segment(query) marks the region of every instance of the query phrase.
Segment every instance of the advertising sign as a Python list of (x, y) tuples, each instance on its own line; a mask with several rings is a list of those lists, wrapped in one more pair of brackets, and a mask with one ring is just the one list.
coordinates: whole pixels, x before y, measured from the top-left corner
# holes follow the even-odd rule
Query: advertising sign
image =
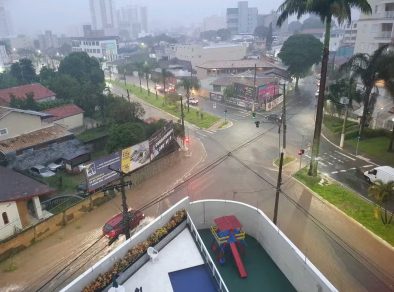
[(92, 191), (104, 186), (109, 183), (120, 178), (120, 174), (110, 169), (120, 170), (123, 173), (129, 173), (147, 164), (156, 157), (169, 145), (174, 138), (173, 123), (168, 123), (161, 129), (152, 135), (150, 139), (138, 144), (131, 146), (107, 156), (93, 161), (84, 165), (87, 182), (88, 190)]
[(255, 91), (253, 86), (249, 86), (242, 84), (238, 83), (234, 83), (234, 86), (237, 98), (242, 99), (251, 100), (255, 99)]
[(258, 91), (258, 96), (259, 100), (264, 100), (264, 101), (273, 97), (278, 93), (278, 86), (277, 84), (269, 83), (270, 84), (266, 84), (259, 86)]

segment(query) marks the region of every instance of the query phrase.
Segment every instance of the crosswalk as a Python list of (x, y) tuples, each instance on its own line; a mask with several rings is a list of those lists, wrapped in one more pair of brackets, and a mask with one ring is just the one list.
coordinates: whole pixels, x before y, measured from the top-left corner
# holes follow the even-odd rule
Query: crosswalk
[(216, 133), (216, 130), (210, 130), (203, 129), (196, 131), (196, 133), (198, 136), (207, 137), (210, 135), (212, 135)]

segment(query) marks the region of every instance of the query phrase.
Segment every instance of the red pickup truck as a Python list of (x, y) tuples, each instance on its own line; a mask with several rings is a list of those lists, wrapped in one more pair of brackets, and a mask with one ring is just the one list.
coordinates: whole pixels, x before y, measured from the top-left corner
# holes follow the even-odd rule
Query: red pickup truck
[[(104, 225), (102, 229), (105, 236), (111, 239), (112, 239), (118, 236), (123, 233), (123, 214), (119, 213), (107, 221), (105, 225)], [(129, 226), (130, 230), (132, 230), (138, 226), (141, 221), (141, 220), (145, 218), (145, 216), (141, 211), (137, 211), (129, 209)]]

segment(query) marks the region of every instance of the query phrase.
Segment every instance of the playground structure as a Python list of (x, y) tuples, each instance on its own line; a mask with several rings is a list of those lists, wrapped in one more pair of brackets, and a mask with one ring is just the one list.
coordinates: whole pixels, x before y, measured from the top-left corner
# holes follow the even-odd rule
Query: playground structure
[(247, 272), (244, 265), (239, 252), (244, 253), (245, 249), (245, 232), (242, 231), (242, 227), (239, 221), (233, 214), (229, 216), (225, 216), (214, 219), (216, 226), (211, 226), (211, 232), (214, 238), (214, 240), (210, 248), (215, 252), (218, 262), (223, 265), (226, 261), (226, 255), (231, 253), (238, 270), (239, 274), (241, 278), (247, 278)]

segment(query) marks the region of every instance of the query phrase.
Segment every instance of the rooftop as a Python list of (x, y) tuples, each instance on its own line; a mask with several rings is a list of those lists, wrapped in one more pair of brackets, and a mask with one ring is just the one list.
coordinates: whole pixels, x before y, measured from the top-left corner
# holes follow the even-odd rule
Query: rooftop
[(32, 115), (38, 116), (42, 118), (48, 118), (52, 116), (52, 115), (47, 113), (30, 110), (25, 110), (7, 107), (4, 107), (0, 106), (0, 119), (1, 119), (10, 113), (14, 112)]
[(98, 40), (96, 41), (105, 40), (117, 40), (120, 38), (117, 36), (86, 36), (82, 37), (73, 37), (70, 39), (75, 40)]
[(47, 113), (54, 116), (50, 119), (50, 121), (55, 121), (61, 119), (79, 114), (84, 112), (81, 108), (74, 104), (69, 104), (65, 105), (49, 109), (44, 112)]
[(47, 88), (42, 85), (38, 83), (33, 83), (35, 84), (29, 84), (3, 89), (0, 90), (0, 102), (3, 101), (3, 103), (9, 104), (11, 100), (11, 97), (14, 96), (17, 98), (21, 99), (25, 99), (27, 94), (32, 93), (33, 95), (33, 99), (37, 101), (43, 99), (51, 97), (56, 95), (56, 94)]
[(247, 69), (250, 68), (254, 68), (256, 64), (257, 69), (258, 68), (275, 68), (279, 67), (279, 66), (273, 63), (263, 60), (256, 60), (247, 59), (243, 60), (228, 60), (208, 61), (195, 67), (206, 69), (216, 69), (237, 68), (243, 68)]
[(63, 127), (56, 124), (51, 126), (15, 137), (0, 141), (0, 152), (5, 154), (28, 148), (33, 146), (38, 145), (72, 135), (72, 134)]
[(28, 199), (35, 196), (39, 196), (53, 194), (54, 190), (43, 184), (29, 177), (7, 168), (0, 166), (1, 187), (0, 190), (0, 202), (4, 202), (20, 200)]

